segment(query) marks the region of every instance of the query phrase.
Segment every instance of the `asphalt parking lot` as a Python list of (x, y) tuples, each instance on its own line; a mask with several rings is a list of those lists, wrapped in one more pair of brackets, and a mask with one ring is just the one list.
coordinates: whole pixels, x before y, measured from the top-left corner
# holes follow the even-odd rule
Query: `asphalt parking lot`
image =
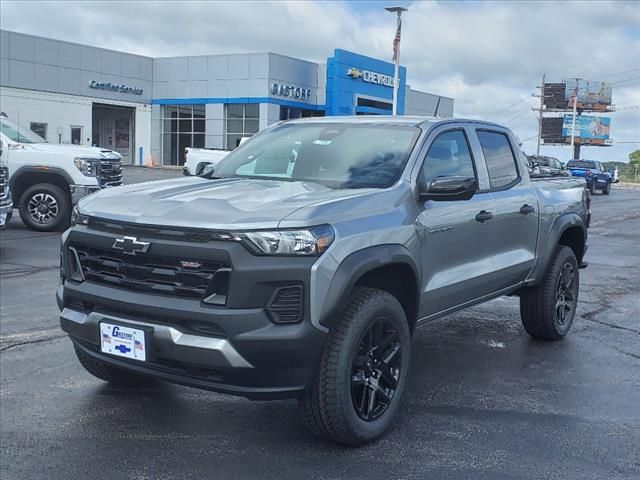
[[(294, 401), (259, 402), (161, 383), (135, 390), (110, 387), (87, 374), (75, 359), (70, 342), (60, 330), (54, 294), (58, 279), (59, 233), (41, 234), (25, 229), (16, 214), (1, 236), (0, 293), (0, 479), (76, 478), (165, 479), (323, 478), (512, 479), (640, 479), (640, 191), (615, 186), (610, 196), (595, 195), (586, 270), (582, 270), (579, 311), (570, 335), (560, 343), (531, 341), (520, 325), (517, 298), (501, 298), (421, 327), (414, 338), (411, 380), (396, 426), (379, 442), (357, 449), (336, 446), (311, 436), (303, 427)], [(130, 168), (125, 173), (127, 182), (175, 176), (181, 172)]]

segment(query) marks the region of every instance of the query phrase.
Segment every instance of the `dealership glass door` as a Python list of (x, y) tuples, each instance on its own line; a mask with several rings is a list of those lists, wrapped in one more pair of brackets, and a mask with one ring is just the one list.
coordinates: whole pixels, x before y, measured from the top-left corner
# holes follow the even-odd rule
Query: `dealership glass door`
[(122, 162), (125, 164), (133, 164), (135, 159), (134, 152), (134, 147), (135, 143), (134, 132), (135, 108), (100, 104), (93, 104), (93, 121), (92, 144), (99, 147), (106, 148), (116, 151), (122, 155)]

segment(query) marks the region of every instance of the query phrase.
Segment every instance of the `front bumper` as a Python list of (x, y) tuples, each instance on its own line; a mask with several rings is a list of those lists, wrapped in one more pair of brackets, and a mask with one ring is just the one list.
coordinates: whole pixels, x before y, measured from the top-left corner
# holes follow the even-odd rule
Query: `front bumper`
[(5, 227), (7, 217), (10, 212), (12, 212), (13, 206), (11, 195), (10, 194), (0, 201), (0, 229)]
[[(72, 341), (90, 355), (115, 366), (180, 384), (257, 399), (286, 398), (298, 397), (307, 387), (320, 358), (326, 334), (311, 324), (308, 300), (304, 302), (301, 322), (285, 324), (274, 323), (267, 307), (275, 289), (292, 284), (302, 285), (304, 300), (309, 298), (309, 281), (314, 258), (271, 258), (254, 256), (236, 242), (211, 242), (204, 244), (156, 240), (151, 244), (150, 255), (202, 258), (224, 254), (232, 260), (227, 303), (223, 306), (209, 305), (200, 300), (114, 287), (87, 280), (77, 281), (64, 277), (57, 291), (57, 301), (61, 312), (61, 328), (70, 335)], [(144, 362), (116, 357), (100, 352), (100, 325), (101, 321), (141, 328), (149, 332), (148, 359)], [(83, 243), (112, 245), (114, 235), (77, 226), (63, 235), (63, 254), (68, 244)], [(63, 255), (63, 266), (69, 258)]]

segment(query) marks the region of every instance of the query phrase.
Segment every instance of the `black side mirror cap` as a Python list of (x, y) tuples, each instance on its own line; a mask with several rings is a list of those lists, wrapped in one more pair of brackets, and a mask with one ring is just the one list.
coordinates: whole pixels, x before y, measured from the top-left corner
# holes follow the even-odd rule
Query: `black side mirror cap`
[(443, 201), (466, 200), (471, 199), (478, 189), (478, 183), (476, 177), (453, 176), (448, 177), (441, 177), (434, 179), (425, 191), (420, 191), (420, 199), (425, 200)]

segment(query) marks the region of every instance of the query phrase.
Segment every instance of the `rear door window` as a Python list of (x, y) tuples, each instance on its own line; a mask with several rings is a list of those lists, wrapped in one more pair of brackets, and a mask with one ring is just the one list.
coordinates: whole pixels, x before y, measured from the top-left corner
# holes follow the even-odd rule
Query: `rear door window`
[(504, 189), (516, 183), (519, 178), (516, 162), (509, 140), (506, 134), (498, 132), (482, 130), (478, 130), (477, 133), (484, 155), (489, 175), (491, 189), (494, 190)]

